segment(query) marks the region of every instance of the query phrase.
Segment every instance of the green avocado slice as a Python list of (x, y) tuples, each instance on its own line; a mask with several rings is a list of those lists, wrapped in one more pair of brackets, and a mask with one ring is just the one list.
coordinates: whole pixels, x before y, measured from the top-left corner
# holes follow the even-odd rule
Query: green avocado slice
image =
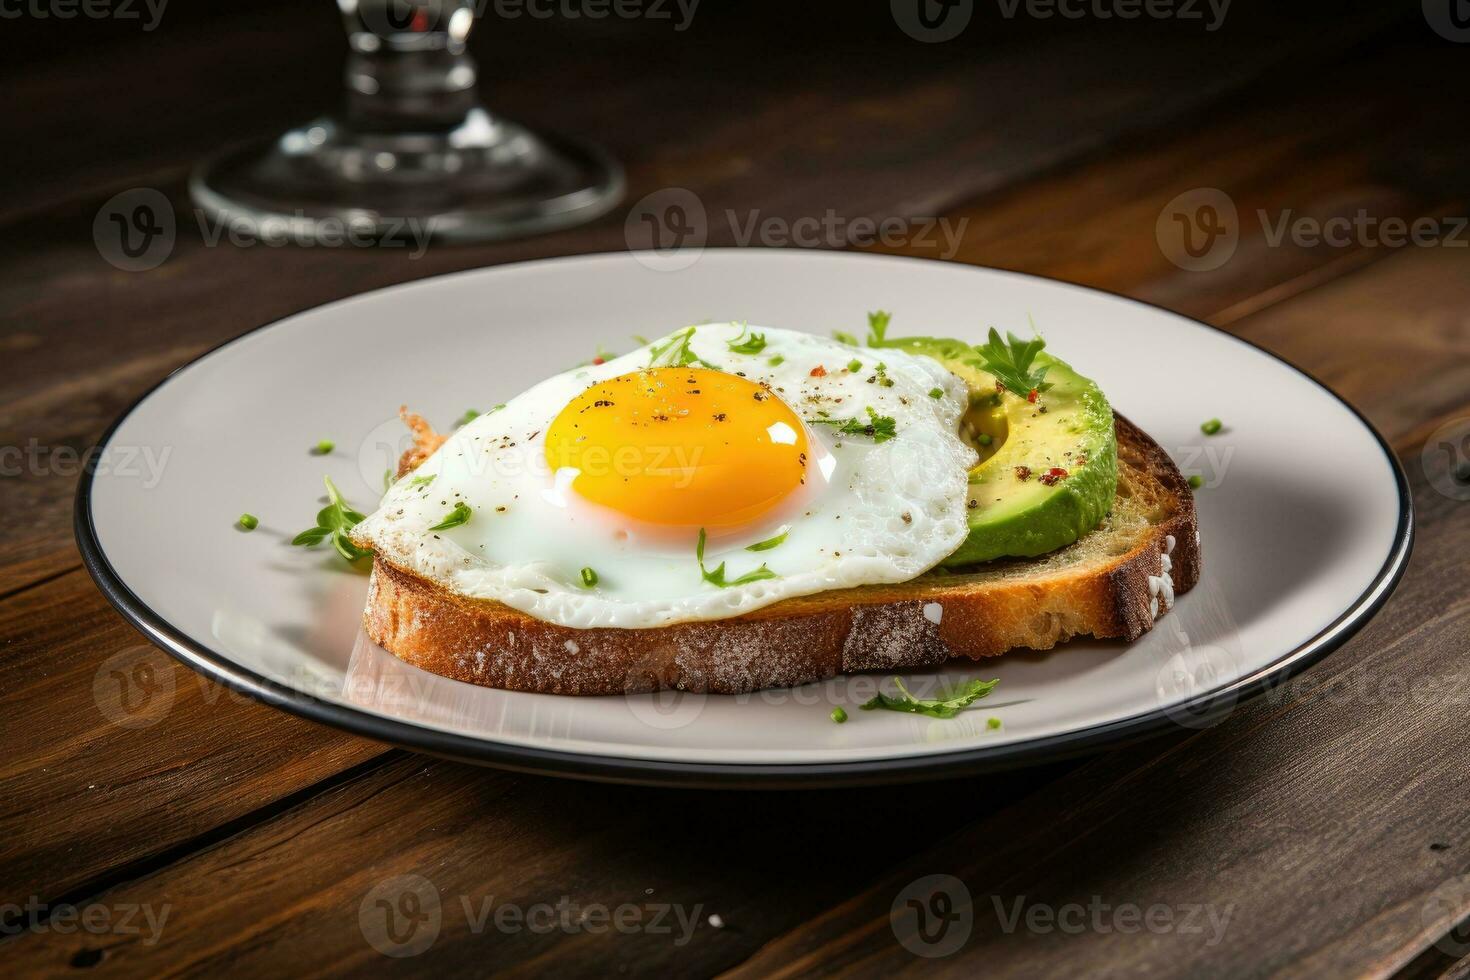
[(1095, 383), (1044, 352), (1036, 356), (1035, 367), (1048, 366), (1046, 379), (1052, 385), (1032, 403), (1025, 393), (1002, 392), (974, 347), (956, 340), (922, 337), (884, 340), (883, 345), (931, 357), (968, 383), (971, 404), (961, 424), (962, 434), (980, 452), (980, 462), (970, 471), (969, 537), (942, 565), (949, 567), (968, 565), (1004, 557), (1037, 557), (1070, 544), (1095, 528), (1112, 508), (1117, 486), (1117, 447), (1111, 406)]

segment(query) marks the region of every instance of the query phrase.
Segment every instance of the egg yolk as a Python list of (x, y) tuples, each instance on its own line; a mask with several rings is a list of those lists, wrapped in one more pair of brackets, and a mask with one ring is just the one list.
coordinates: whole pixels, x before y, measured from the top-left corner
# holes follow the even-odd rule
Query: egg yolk
[(777, 395), (764, 386), (732, 374), (700, 368), (657, 367), (618, 376), (589, 387), (560, 412), (546, 433), (546, 457), (554, 472), (568, 467), (577, 471), (570, 487), (583, 498), (649, 524), (727, 529), (757, 521), (805, 482), (809, 444), (802, 421)]

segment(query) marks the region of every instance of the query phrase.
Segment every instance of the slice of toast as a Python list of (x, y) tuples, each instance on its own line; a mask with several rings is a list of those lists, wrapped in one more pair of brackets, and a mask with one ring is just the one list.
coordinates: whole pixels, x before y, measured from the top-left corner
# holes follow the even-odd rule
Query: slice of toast
[(1197, 522), (1191, 489), (1166, 453), (1140, 429), (1117, 416), (1119, 483), (1114, 508), (1101, 526), (1072, 545), (1040, 558), (995, 561), (963, 571), (934, 570), (906, 583), (857, 587), (784, 600), (739, 617), (645, 629), (574, 629), (538, 620), (495, 601), (463, 597), (381, 558), (375, 558), (365, 619), (368, 637), (411, 665), (457, 680), (511, 690), (574, 695), (608, 695), (670, 688), (728, 694), (805, 683), (855, 671), (904, 669), (941, 664), (952, 657), (983, 658), (1018, 648), (1046, 650), (1076, 635), (1135, 640), (1198, 580), (1201, 565)]

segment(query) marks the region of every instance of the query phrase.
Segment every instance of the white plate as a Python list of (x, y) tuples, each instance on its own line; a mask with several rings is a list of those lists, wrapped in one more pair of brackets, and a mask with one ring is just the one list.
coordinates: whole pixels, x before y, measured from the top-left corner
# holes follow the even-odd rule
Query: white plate
[[(1216, 329), (1138, 302), (1059, 282), (954, 264), (827, 252), (712, 250), (676, 273), (628, 252), (503, 266), (394, 287), (298, 314), (232, 341), (177, 372), (140, 400), (111, 430), (97, 471), (78, 490), (77, 534), (89, 567), (111, 600), (158, 643), (201, 672), (295, 712), (386, 741), (505, 766), (603, 778), (745, 785), (915, 778), (1054, 757), (1169, 725), (1208, 725), (1240, 700), (1318, 659), (1362, 625), (1387, 598), (1409, 554), (1412, 520), (1405, 478), (1380, 437), (1335, 394), (1279, 359)], [(736, 319), (815, 332), (862, 331), (866, 310), (893, 310), (893, 331), (981, 339), (989, 324), (1021, 330), (1032, 315), (1056, 353), (1099, 382), (1116, 406), (1207, 483), (1197, 494), (1203, 536), (1204, 578), (1149, 634), (1132, 644), (1074, 641), (1048, 654), (1027, 654), (908, 676), (912, 686), (977, 676), (1001, 678), (995, 694), (955, 720), (855, 710), (883, 678), (866, 675), (744, 697), (683, 695), (577, 698), (502, 692), (447, 680), (408, 667), (360, 637), (366, 580), (328, 552), (289, 547), (290, 536), (313, 523), (326, 472), (361, 510), (371, 510), (404, 436), (394, 413), (405, 402), (444, 427), (470, 407), (486, 408), (591, 355), (695, 321)], [(259, 515), (261, 528), (247, 535), (232, 525), (241, 511)], [(1225, 432), (1204, 438), (1198, 425), (1212, 416), (1225, 420)], [(339, 447), (325, 458), (306, 452), (322, 437)], [(835, 704), (850, 711), (846, 725), (828, 720)]]

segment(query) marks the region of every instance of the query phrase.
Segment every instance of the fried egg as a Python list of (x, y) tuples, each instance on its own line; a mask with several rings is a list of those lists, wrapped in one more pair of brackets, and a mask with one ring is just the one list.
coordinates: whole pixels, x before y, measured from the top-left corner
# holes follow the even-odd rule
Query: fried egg
[(458, 429), (416, 471), (398, 480), (356, 532), (379, 556), (467, 597), (489, 599), (562, 626), (640, 628), (736, 616), (788, 597), (914, 578), (953, 552), (966, 538), (967, 473), (977, 457), (958, 434), (967, 396), (965, 384), (931, 359), (891, 349), (867, 349), (794, 331), (726, 323), (687, 327), (627, 354), (553, 376)]

